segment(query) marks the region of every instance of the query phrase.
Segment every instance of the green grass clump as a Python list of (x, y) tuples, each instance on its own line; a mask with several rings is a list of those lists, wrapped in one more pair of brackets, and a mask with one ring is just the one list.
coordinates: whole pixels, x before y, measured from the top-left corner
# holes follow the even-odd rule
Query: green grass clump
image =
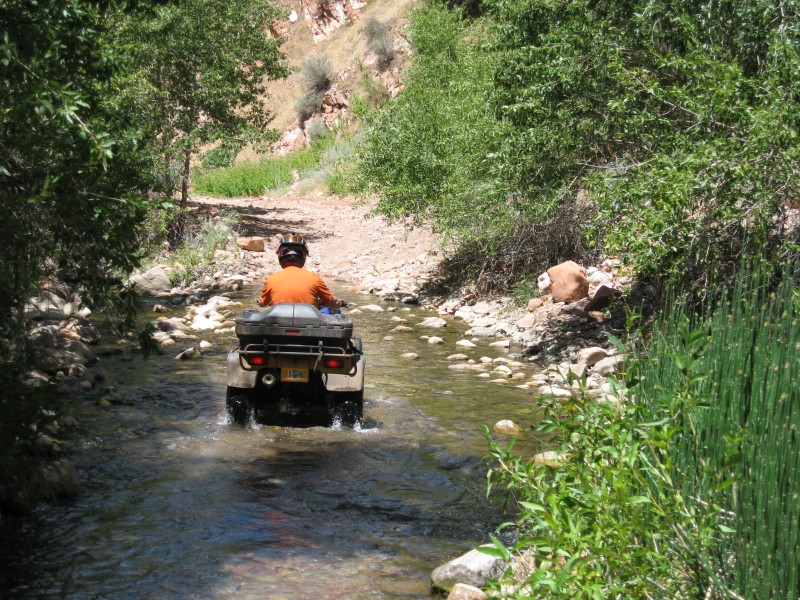
[(256, 162), (244, 163), (230, 167), (201, 172), (194, 176), (194, 192), (201, 194), (221, 198), (256, 196), (290, 185), (294, 180), (293, 173), (303, 178), (306, 174), (318, 170), (323, 153), (337, 141), (334, 134), (316, 140), (311, 146), (283, 156), (269, 158)]

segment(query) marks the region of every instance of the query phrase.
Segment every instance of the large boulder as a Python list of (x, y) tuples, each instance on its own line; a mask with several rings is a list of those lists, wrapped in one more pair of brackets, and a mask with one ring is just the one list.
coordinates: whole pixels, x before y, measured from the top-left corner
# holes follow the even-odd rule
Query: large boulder
[(152, 294), (160, 292), (165, 292), (171, 290), (173, 286), (168, 274), (165, 269), (159, 266), (155, 266), (142, 273), (133, 275), (132, 282), (136, 290), (144, 294)]
[(546, 270), (550, 280), (550, 288), (553, 302), (561, 302), (570, 303), (588, 297), (589, 285), (589, 281), (584, 268), (573, 261), (567, 261)]

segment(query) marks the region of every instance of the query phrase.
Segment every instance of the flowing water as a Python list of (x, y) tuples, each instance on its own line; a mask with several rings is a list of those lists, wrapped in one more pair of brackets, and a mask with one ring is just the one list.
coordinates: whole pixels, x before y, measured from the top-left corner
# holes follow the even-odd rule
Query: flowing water
[[(355, 315), (355, 333), (363, 337), (367, 361), (364, 424), (356, 429), (326, 428), (240, 427), (227, 422), (224, 409), (226, 350), (235, 344), (234, 334), (205, 336), (217, 349), (196, 360), (175, 361), (181, 343), (148, 360), (122, 355), (103, 357), (104, 385), (116, 388), (113, 405), (98, 405), (97, 398), (73, 401), (69, 409), (79, 424), (71, 458), (81, 474), (84, 492), (71, 502), (46, 504), (6, 532), (0, 557), (0, 595), (4, 598), (287, 598), (430, 598), (430, 570), (486, 541), (488, 532), (504, 519), (497, 506), (485, 500), (485, 444), (480, 427), (506, 417), (528, 425), (532, 393), (477, 378), (476, 374), (448, 371), (446, 357), (454, 352), (465, 327), (454, 323), (442, 330), (389, 334), (397, 314), (413, 324), (430, 314), (398, 305), (398, 312)], [(506, 352), (488, 348), (488, 339), (469, 353), (475, 357)], [(444, 345), (431, 346), (419, 337), (425, 333), (445, 338)], [(399, 358), (409, 350), (421, 354), (417, 361)]]

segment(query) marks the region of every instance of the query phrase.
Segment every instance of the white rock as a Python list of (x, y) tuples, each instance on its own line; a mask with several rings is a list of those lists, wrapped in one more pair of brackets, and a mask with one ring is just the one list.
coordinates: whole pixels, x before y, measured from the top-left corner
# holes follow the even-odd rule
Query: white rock
[(458, 347), (463, 348), (472, 348), (476, 347), (476, 344), (468, 340), (464, 339), (457, 341), (455, 345)]
[(437, 345), (444, 344), (444, 340), (442, 338), (435, 336), (431, 336), (428, 340), (428, 344), (435, 345)]
[(539, 388), (543, 397), (550, 397), (558, 399), (568, 398), (572, 398), (574, 394), (573, 394), (572, 390), (566, 389), (552, 385), (545, 385)]
[(473, 369), (473, 365), (466, 363), (458, 363), (454, 364), (448, 365), (448, 369), (456, 371), (465, 371)]
[(410, 360), (415, 360), (420, 358), (419, 354), (418, 354), (414, 352), (409, 352), (402, 354), (401, 357), (402, 358)]
[(418, 324), (419, 326), (437, 328), (441, 328), (447, 325), (447, 321), (439, 317), (428, 317), (422, 321)]
[(468, 359), (468, 356), (465, 354), (452, 354), (447, 357), (447, 360), (460, 361), (464, 361)]
[(537, 280), (537, 285), (540, 292), (544, 292), (546, 290), (550, 288), (551, 283), (549, 275), (546, 271), (540, 275)]
[(507, 377), (511, 377), (513, 372), (510, 368), (505, 365), (500, 365), (496, 367), (495, 367), (492, 372), (497, 374), (501, 374)]
[(205, 340), (201, 340), (199, 343), (199, 347), (202, 349), (212, 348), (212, 344), (209, 342)]
[(219, 321), (210, 319), (202, 316), (196, 316), (190, 325), (191, 329), (196, 331), (211, 330), (218, 328), (220, 325)]
[(501, 340), (503, 341), (498, 341), (490, 343), (489, 345), (490, 347), (501, 348), (509, 348), (510, 344), (510, 340)]
[(615, 372), (621, 364), (623, 364), (625, 360), (625, 355), (618, 355), (614, 356), (608, 357), (597, 362), (593, 367), (593, 371), (598, 374), (605, 375)]
[(381, 306), (373, 304), (367, 304), (369, 305), (365, 305), (361, 306), (361, 311), (365, 312), (369, 312), (376, 313), (384, 312), (384, 310)]
[(508, 436), (518, 435), (520, 431), (520, 427), (510, 420), (501, 420), (496, 423), (493, 428), (493, 432), (503, 435), (510, 435)]

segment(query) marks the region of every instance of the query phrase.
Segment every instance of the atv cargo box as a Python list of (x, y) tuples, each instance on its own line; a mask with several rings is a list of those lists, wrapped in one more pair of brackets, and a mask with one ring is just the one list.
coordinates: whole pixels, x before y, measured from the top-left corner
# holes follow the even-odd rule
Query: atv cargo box
[(285, 340), (289, 338), (295, 343), (307, 343), (313, 340), (324, 340), (325, 344), (346, 345), (352, 336), (353, 323), (347, 316), (340, 314), (327, 315), (322, 313), (314, 306), (303, 304), (278, 304), (261, 311), (246, 311), (235, 320), (235, 333), (239, 338), (242, 347), (252, 344), (263, 344), (266, 338)]

